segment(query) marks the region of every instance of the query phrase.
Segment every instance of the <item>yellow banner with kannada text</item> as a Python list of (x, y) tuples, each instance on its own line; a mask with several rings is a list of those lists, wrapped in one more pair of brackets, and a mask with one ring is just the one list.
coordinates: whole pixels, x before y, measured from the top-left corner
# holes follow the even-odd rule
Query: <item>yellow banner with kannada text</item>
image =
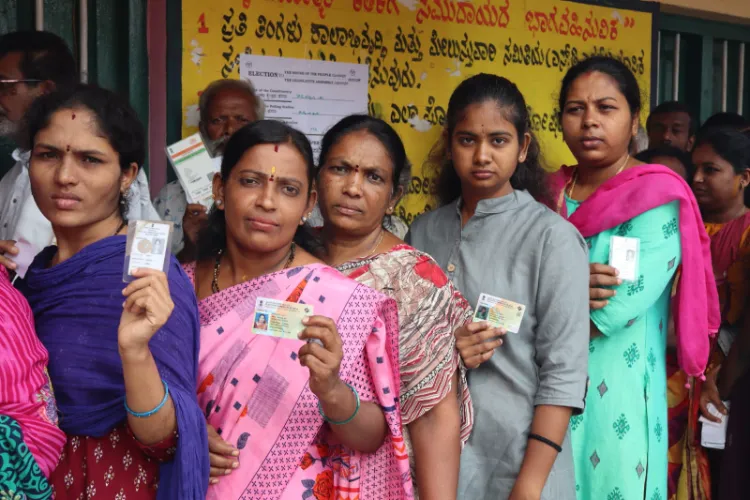
[(557, 94), (564, 73), (579, 60), (594, 54), (611, 55), (623, 61), (635, 73), (645, 98), (650, 88), (652, 33), (651, 13), (549, 0), (232, 0), (182, 0), (183, 45), (182, 84), (183, 137), (196, 132), (199, 118), (197, 102), (201, 91), (214, 79), (238, 77), (239, 57), (242, 53), (369, 64), (369, 112), (391, 123), (403, 139), (413, 166), (413, 180), (397, 214), (408, 223), (435, 203), (429, 197), (432, 179), (423, 175), (422, 165), (443, 128), (449, 95), (464, 78), (482, 72), (501, 74), (516, 83), (524, 94), (530, 110), (532, 127), (541, 143), (547, 167), (554, 169), (573, 160), (563, 140), (558, 118)]

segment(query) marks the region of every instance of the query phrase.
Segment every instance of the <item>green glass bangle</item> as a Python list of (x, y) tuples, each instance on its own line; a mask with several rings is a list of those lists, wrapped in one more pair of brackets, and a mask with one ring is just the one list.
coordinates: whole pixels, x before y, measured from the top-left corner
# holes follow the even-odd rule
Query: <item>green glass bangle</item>
[(359, 395), (357, 391), (351, 384), (345, 383), (346, 386), (352, 391), (355, 396), (356, 400), (356, 405), (355, 409), (353, 413), (350, 417), (345, 420), (341, 421), (335, 421), (326, 416), (321, 405), (320, 401), (318, 401), (318, 407), (319, 413), (324, 420), (330, 424), (339, 426), (344, 425), (349, 423), (355, 418), (359, 411), (361, 402)]

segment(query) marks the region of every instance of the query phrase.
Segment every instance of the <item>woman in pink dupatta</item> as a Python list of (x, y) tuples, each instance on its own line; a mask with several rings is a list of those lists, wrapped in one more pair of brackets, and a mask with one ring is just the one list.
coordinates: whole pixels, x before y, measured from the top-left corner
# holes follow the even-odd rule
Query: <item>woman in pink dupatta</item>
[(7, 269), (0, 264), (0, 498), (12, 500), (26, 498), (33, 499), (49, 497), (52, 493), (48, 479), (58, 463), (65, 443), (65, 434), (58, 427), (57, 409), (47, 369), (49, 354), (36, 335), (31, 308), (21, 293), (12, 286)]
[[(212, 482), (208, 495), (209, 499), (412, 499), (408, 459), (400, 429), (397, 310), (394, 301), (320, 263), (300, 246), (307, 246), (312, 236), (304, 237), (304, 220), (316, 201), (312, 186), (314, 170), (311, 146), (303, 134), (277, 121), (260, 121), (242, 128), (228, 142), (221, 171), (214, 181), (215, 204), (199, 252), (198, 263), (186, 266), (198, 293), (201, 322), (201, 346), (198, 397), (208, 419)], [(271, 299), (310, 305), (310, 314), (298, 339), (253, 334), (256, 300)], [(270, 329), (277, 325), (280, 317), (270, 316), (267, 323)]]
[[(630, 158), (629, 145), (637, 131), (641, 97), (637, 81), (625, 65), (613, 58), (593, 57), (573, 66), (563, 80), (560, 103), (564, 139), (579, 163), (574, 168), (563, 167), (553, 178), (557, 211), (574, 224), (589, 244), (591, 329), (589, 368), (592, 390), (588, 391), (585, 414), (571, 419), (572, 437), (579, 499), (662, 499), (667, 495), (666, 338), (670, 307), (677, 334), (678, 359), (683, 370), (692, 377), (702, 377), (708, 360), (709, 338), (719, 327), (718, 299), (713, 281), (709, 244), (695, 198), (685, 181), (664, 166), (644, 165)], [(609, 262), (610, 245), (614, 236), (639, 239), (637, 279), (624, 283)], [(673, 298), (671, 293), (678, 266), (682, 269)]]

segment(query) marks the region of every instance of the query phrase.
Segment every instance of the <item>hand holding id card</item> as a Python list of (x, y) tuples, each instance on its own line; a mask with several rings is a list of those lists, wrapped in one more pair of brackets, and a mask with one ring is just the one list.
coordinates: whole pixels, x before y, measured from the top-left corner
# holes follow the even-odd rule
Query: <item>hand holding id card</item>
[(131, 275), (135, 269), (152, 269), (168, 273), (170, 259), (173, 230), (173, 223), (162, 221), (149, 221), (138, 220), (129, 222), (127, 235), (125, 268), (123, 274), (123, 281), (130, 282), (137, 279)]
[(619, 271), (618, 277), (624, 281), (635, 281), (638, 279), (639, 249), (640, 240), (636, 238), (616, 236), (612, 236), (610, 242), (610, 246), (609, 265)]
[(293, 339), (298, 339), (299, 334), (303, 331), (305, 327), (302, 322), (305, 317), (313, 315), (314, 309), (312, 305), (289, 302), (278, 300), (259, 297), (256, 302), (252, 332), (256, 334), (272, 336), (280, 338)]
[(478, 304), (473, 318), (473, 322), (486, 322), (495, 328), (503, 328), (508, 331), (514, 333), (518, 333), (520, 329), (521, 324), (525, 311), (525, 306), (514, 302), (482, 293), (479, 298)]
[(186, 194), (187, 199), (189, 203), (200, 204), (210, 208), (213, 203), (213, 179), (216, 172), (215, 165), (201, 137), (199, 132), (167, 147), (167, 153), (170, 161)]

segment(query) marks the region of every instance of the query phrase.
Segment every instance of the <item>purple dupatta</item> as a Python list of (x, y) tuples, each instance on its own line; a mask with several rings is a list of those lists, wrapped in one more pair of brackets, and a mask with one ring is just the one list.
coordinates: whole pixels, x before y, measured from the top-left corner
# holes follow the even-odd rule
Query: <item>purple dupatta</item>
[[(60, 414), (60, 426), (67, 434), (101, 437), (127, 419), (124, 403), (125, 392), (121, 361), (118, 353), (117, 334), (123, 301), (122, 291), (125, 285), (122, 280), (126, 237), (114, 236), (96, 242), (86, 247), (69, 259), (53, 267), (47, 267), (56, 250), (50, 246), (38, 255), (18, 288), (24, 293), (33, 310), (38, 336), (50, 354), (49, 369)], [(208, 484), (209, 462), (205, 419), (196, 399), (197, 368), (199, 349), (199, 324), (196, 298), (190, 282), (176, 259), (172, 257), (168, 279), (174, 310), (167, 324), (150, 340), (150, 347), (161, 377), (168, 383), (176, 414), (179, 436), (175, 460), (160, 465), (158, 499), (205, 499)]]

